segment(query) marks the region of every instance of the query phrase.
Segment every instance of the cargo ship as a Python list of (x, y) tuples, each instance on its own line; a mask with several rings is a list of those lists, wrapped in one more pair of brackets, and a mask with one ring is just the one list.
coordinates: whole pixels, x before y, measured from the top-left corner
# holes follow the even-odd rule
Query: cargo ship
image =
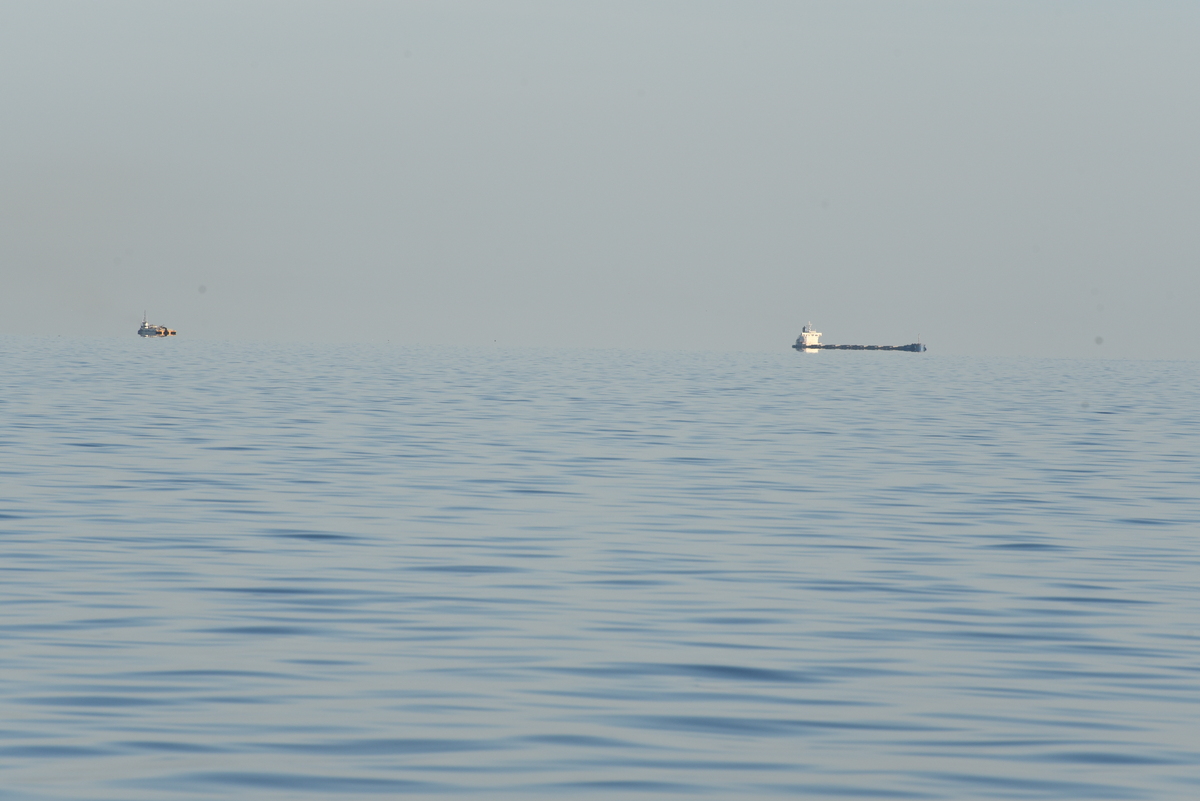
[(148, 323), (145, 313), (140, 327), (136, 333), (141, 337), (157, 337), (176, 336), (177, 332), (165, 326)]
[(922, 352), (926, 352), (926, 346), (920, 342), (904, 345), (846, 345), (824, 344), (820, 343), (821, 332), (814, 331), (811, 322), (802, 327), (802, 332), (792, 347), (799, 351), (813, 351), (826, 349), (849, 350), (860, 350)]

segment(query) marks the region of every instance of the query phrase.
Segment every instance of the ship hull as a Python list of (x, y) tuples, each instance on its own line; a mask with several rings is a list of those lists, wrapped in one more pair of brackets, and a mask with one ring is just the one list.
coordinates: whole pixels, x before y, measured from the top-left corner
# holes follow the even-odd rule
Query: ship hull
[(925, 352), (927, 347), (919, 342), (906, 345), (844, 345), (826, 344), (806, 345), (798, 343), (791, 347), (799, 351), (832, 349), (839, 350), (863, 350), (886, 351)]

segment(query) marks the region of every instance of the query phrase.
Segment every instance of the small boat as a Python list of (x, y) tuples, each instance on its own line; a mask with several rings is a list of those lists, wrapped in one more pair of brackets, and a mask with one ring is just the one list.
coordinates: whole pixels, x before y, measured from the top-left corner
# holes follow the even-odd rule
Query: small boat
[(165, 326), (148, 323), (146, 315), (144, 313), (142, 324), (136, 333), (141, 337), (160, 337), (173, 336), (178, 335), (176, 331), (168, 328)]

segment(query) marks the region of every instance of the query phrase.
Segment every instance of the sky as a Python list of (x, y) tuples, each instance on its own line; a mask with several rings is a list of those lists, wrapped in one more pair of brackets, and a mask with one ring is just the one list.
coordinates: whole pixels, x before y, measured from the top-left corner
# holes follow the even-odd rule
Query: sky
[(0, 14), (0, 333), (132, 338), (144, 313), (194, 339), (373, 340), (415, 344), (761, 351), (787, 350), (809, 320), (830, 344), (904, 344), (918, 339), (944, 354), (1197, 359), (1200, 249), (1200, 4), (1193, 2), (644, 2), (221, 2), (7, 2)]

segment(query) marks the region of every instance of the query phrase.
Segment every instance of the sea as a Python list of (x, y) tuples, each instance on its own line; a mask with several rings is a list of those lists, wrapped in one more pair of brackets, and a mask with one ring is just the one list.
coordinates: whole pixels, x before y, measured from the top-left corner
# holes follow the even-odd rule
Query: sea
[(250, 799), (1194, 799), (1200, 797), (1200, 369), (1191, 361), (977, 357), (889, 352), (754, 353), (439, 347), (135, 338), (0, 336), (0, 799), (27, 801)]

